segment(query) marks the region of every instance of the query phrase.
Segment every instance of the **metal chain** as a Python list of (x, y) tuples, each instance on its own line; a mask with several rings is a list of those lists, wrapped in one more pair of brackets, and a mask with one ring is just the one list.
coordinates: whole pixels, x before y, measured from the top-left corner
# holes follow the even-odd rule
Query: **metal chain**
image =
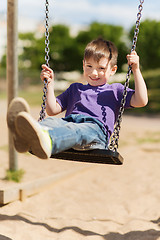
[[(46, 0), (45, 7), (45, 62), (48, 67), (49, 67), (49, 61), (50, 57), (49, 56), (50, 49), (49, 48), (49, 2), (50, 1)], [(44, 84), (43, 91), (42, 102), (40, 114), (39, 119), (38, 121), (42, 121), (45, 117), (46, 113), (45, 114), (46, 107), (47, 93), (47, 89), (48, 83), (47, 79), (44, 79)]]
[[(131, 77), (132, 67), (130, 66), (129, 65), (128, 70), (126, 77), (126, 80), (124, 85), (124, 89), (123, 96), (121, 103), (121, 106), (119, 110), (119, 114), (115, 125), (113, 133), (111, 137), (111, 140), (109, 145), (109, 149), (113, 151), (117, 151), (118, 147), (118, 143), (120, 130), (121, 127), (122, 117), (124, 111), (126, 100), (127, 94), (127, 90), (129, 86), (129, 82)], [(131, 50), (131, 52), (136, 49), (137, 40), (139, 31), (141, 16), (142, 18), (142, 13), (144, 0), (140, 0), (140, 5), (138, 7), (139, 13), (138, 11), (136, 25), (134, 32), (134, 35)]]

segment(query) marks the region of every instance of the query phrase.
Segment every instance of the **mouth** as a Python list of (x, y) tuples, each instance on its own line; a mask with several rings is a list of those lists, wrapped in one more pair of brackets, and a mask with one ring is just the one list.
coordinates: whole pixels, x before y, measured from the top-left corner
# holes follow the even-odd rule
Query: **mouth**
[(101, 79), (99, 78), (93, 78), (89, 76), (89, 78), (93, 81), (97, 81)]

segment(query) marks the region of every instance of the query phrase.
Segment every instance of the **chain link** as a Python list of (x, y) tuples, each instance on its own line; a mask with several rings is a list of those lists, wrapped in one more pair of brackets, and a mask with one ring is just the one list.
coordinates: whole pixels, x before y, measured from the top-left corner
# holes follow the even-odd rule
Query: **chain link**
[[(118, 143), (120, 131), (122, 119), (122, 117), (125, 107), (126, 100), (127, 94), (127, 90), (129, 86), (129, 82), (131, 77), (132, 67), (130, 66), (129, 65), (128, 70), (126, 77), (126, 80), (124, 86), (124, 90), (122, 99), (121, 104), (121, 106), (119, 110), (119, 114), (115, 125), (113, 133), (111, 137), (111, 140), (109, 145), (109, 149), (113, 151), (117, 151), (118, 147)], [(139, 13), (138, 11), (136, 25), (134, 32), (134, 35), (131, 50), (131, 52), (136, 49), (137, 40), (139, 31), (141, 16), (142, 18), (142, 13), (144, 0), (140, 0), (140, 5), (138, 7)]]
[[(49, 55), (50, 50), (49, 47), (49, 2), (50, 1), (46, 0), (45, 7), (45, 62), (48, 67), (49, 67), (49, 62), (50, 58)], [(42, 121), (45, 117), (46, 113), (45, 114), (46, 108), (47, 93), (47, 89), (48, 83), (47, 79), (44, 79), (44, 84), (42, 100), (41, 109), (39, 119), (38, 121)]]
[(46, 37), (45, 42), (45, 54), (46, 52), (45, 58), (46, 64), (49, 68), (49, 59), (50, 61), (49, 52), (50, 52), (49, 45), (49, 2), (50, 1), (46, 0), (46, 5), (45, 3), (46, 8), (45, 15), (46, 13), (46, 17), (45, 20), (46, 18), (45, 25), (45, 39)]

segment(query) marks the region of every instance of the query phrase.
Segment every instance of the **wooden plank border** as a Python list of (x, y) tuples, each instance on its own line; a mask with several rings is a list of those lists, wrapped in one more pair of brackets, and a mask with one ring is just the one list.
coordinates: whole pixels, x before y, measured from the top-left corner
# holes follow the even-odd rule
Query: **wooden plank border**
[(36, 179), (27, 183), (17, 184), (8, 188), (1, 189), (0, 192), (0, 205), (4, 205), (17, 200), (24, 201), (26, 198), (39, 193), (40, 192), (45, 190), (57, 183), (61, 181), (67, 180), (67, 179), (83, 172), (86, 171), (87, 171), (94, 167), (85, 167), (83, 166), (76, 170), (69, 171), (55, 174), (55, 173), (49, 176), (42, 178)]

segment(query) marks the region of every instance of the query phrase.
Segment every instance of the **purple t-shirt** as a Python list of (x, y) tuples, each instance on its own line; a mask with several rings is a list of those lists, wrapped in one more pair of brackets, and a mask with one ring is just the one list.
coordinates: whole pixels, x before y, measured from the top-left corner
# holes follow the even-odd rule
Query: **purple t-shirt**
[[(119, 83), (107, 84), (100, 86), (95, 87), (88, 84), (84, 85), (80, 83), (72, 83), (67, 90), (57, 97), (57, 101), (63, 109), (61, 110), (66, 110), (66, 116), (73, 114), (81, 114), (92, 117), (98, 120), (103, 123), (105, 127), (108, 132), (110, 137), (113, 131), (115, 123), (117, 119), (121, 102), (124, 86)], [(127, 92), (128, 92), (126, 100), (125, 108), (130, 108), (130, 101), (134, 90), (128, 88)]]

